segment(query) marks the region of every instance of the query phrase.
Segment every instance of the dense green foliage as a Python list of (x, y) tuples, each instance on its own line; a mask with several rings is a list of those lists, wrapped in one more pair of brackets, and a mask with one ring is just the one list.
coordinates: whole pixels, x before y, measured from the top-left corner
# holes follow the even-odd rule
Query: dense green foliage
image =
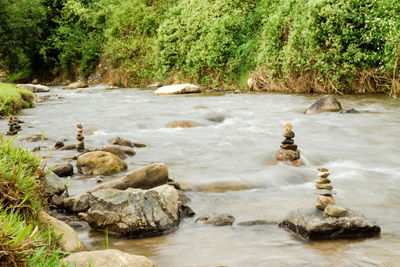
[[(106, 66), (112, 82), (127, 85), (142, 85), (153, 80), (189, 81), (212, 87), (243, 86), (249, 74), (260, 72), (270, 85), (278, 84), (283, 87), (304, 87), (301, 91), (329, 91), (333, 89), (339, 92), (373, 89), (398, 88), (399, 72), (397, 66), (400, 53), (400, 2), (396, 0), (187, 0), (34, 0), (30, 6), (34, 11), (22, 10), (25, 0), (0, 0), (0, 25), (15, 29), (13, 35), (0, 27), (3, 35), (0, 39), (1, 54), (3, 62), (11, 73), (31, 73), (37, 62), (42, 62), (55, 73), (73, 76), (79, 74), (87, 77), (92, 73), (99, 62)], [(27, 38), (20, 38), (25, 31), (39, 33), (38, 37), (29, 34)], [(7, 56), (11, 44), (15, 44), (18, 49), (13, 49), (14, 56)], [(34, 17), (27, 22), (27, 13)], [(10, 14), (16, 14), (13, 19), (8, 19)]]
[(3, 115), (15, 114), (19, 112), (20, 109), (32, 107), (33, 103), (34, 97), (33, 93), (26, 89), (20, 88), (14, 85), (5, 83), (0, 83), (0, 114)]
[(43, 196), (41, 189), (41, 180), (44, 174), (39, 158), (26, 151), (21, 147), (15, 146), (12, 138), (5, 139), (1, 137), (0, 142), (0, 246), (2, 253), (0, 253), (0, 262), (8, 266), (62, 266), (60, 259), (64, 254), (61, 250), (56, 248), (57, 240), (52, 239), (51, 231), (39, 224), (38, 216), (42, 209)]

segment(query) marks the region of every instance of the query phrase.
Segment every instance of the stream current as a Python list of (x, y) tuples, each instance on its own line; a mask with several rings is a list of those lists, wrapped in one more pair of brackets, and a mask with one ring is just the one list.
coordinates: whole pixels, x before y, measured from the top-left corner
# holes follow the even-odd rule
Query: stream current
[[(100, 85), (81, 90), (69, 91), (54, 86), (51, 91), (65, 99), (36, 104), (36, 108), (24, 110), (19, 118), (24, 121), (19, 138), (42, 133), (47, 139), (43, 144), (51, 149), (56, 141), (67, 139), (66, 144), (75, 143), (76, 122), (83, 123), (86, 147), (100, 147), (106, 144), (108, 139), (117, 136), (148, 145), (144, 148), (136, 148), (136, 156), (126, 159), (129, 171), (156, 162), (166, 162), (171, 177), (177, 181), (198, 186), (206, 186), (214, 183), (243, 185), (244, 190), (220, 192), (206, 192), (192, 191), (185, 193), (193, 200), (189, 204), (196, 213), (195, 218), (184, 218), (177, 231), (167, 235), (143, 239), (110, 238), (108, 247), (148, 257), (161, 266), (372, 266), (376, 265), (395, 266), (400, 264), (400, 140), (399, 136), (400, 114), (400, 103), (385, 96), (349, 96), (337, 97), (344, 108), (354, 108), (362, 112), (357, 114), (326, 113), (305, 116), (302, 112), (320, 96), (309, 96), (278, 94), (229, 94), (222, 96), (194, 97), (186, 96), (153, 96), (151, 90), (128, 89), (106, 90), (106, 86)], [(329, 168), (333, 187), (337, 191), (336, 200), (339, 205), (361, 212), (369, 219), (378, 223), (382, 230), (380, 237), (368, 239), (313, 242), (303, 240), (275, 225), (238, 226), (239, 222), (257, 220), (277, 221), (296, 208), (312, 207), (314, 199), (314, 183), (319, 165)], [(291, 167), (275, 161), (273, 157), (282, 140), (283, 122), (293, 122), (294, 139), (300, 150), (305, 167)], [(218, 227), (194, 223), (198, 215), (227, 213), (236, 217), (233, 226)], [(88, 249), (104, 249), (105, 236), (86, 227), (75, 228)], [(77, 174), (70, 178), (69, 195), (73, 196), (96, 186), (96, 177), (85, 177)], [(65, 162), (63, 158), (75, 155), (74, 151), (41, 151), (40, 154), (49, 157), (47, 166)], [(168, 128), (167, 123), (183, 120), (199, 125), (192, 128)], [(0, 121), (0, 132), (7, 132), (7, 120)], [(41, 143), (18, 142), (31, 149)], [(113, 177), (122, 177), (125, 173), (119, 173)]]

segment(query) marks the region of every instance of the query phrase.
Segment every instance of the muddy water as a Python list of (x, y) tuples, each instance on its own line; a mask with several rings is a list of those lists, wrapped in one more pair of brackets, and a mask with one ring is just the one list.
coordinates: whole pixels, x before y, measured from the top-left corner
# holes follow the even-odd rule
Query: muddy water
[[(64, 99), (37, 105), (34, 109), (25, 110), (20, 118), (25, 121), (21, 137), (43, 132), (48, 139), (44, 144), (50, 147), (58, 140), (67, 139), (66, 143), (74, 143), (75, 123), (80, 122), (84, 125), (86, 146), (99, 147), (106, 144), (106, 140), (117, 135), (138, 142), (147, 144), (147, 148), (139, 148), (135, 157), (126, 160), (130, 170), (155, 162), (164, 162), (168, 165), (171, 177), (178, 181), (203, 186), (216, 182), (242, 185), (251, 189), (219, 193), (189, 192), (192, 207), (199, 216), (205, 213), (228, 213), (237, 217), (233, 227), (217, 227), (194, 224), (195, 218), (185, 219), (176, 232), (165, 236), (134, 240), (110, 238), (109, 247), (149, 257), (161, 266), (340, 266), (360, 266), (381, 265), (394, 266), (400, 264), (400, 140), (399, 136), (400, 114), (400, 102), (385, 97), (373, 96), (354, 97), (348, 96), (339, 98), (345, 108), (353, 107), (363, 112), (359, 114), (344, 114), (332, 113), (306, 115), (301, 112), (317, 98), (308, 96), (286, 95), (228, 95), (216, 97), (152, 96), (152, 91), (126, 89), (107, 91), (102, 85), (85, 89), (83, 93), (52, 88), (52, 92), (64, 97)], [(313, 181), (317, 173), (316, 168), (322, 165), (330, 169), (332, 184), (337, 192), (336, 201), (341, 205), (361, 212), (368, 218), (377, 222), (383, 228), (380, 238), (352, 241), (306, 242), (274, 225), (238, 226), (238, 222), (260, 219), (274, 221), (282, 218), (293, 209), (313, 206)], [(295, 141), (298, 145), (306, 165), (299, 168), (278, 164), (272, 158), (281, 141), (282, 123), (291, 120), (296, 134)], [(76, 230), (89, 249), (103, 249), (105, 236), (84, 227)], [(96, 177), (73, 176), (70, 181), (69, 195), (75, 195), (94, 186)], [(44, 151), (43, 155), (49, 155), (48, 165), (63, 162), (62, 158), (76, 154), (74, 152)], [(177, 120), (186, 120), (200, 125), (194, 128), (176, 129), (167, 128), (167, 124)], [(22, 143), (30, 149), (40, 143)], [(6, 121), (2, 121), (0, 127), (3, 132), (6, 128)]]

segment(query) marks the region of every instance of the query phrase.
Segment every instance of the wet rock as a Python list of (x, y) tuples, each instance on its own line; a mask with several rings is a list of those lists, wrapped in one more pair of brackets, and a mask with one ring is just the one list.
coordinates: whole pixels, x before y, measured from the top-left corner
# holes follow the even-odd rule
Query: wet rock
[(134, 145), (130, 140), (124, 139), (118, 136), (113, 138), (112, 138), (107, 141), (110, 143), (116, 145), (124, 146), (133, 147)]
[(64, 199), (62, 204), (64, 208), (75, 213), (77, 213), (88, 210), (90, 206), (90, 196), (88, 193), (84, 193), (84, 194), (79, 195), (72, 197), (71, 197)]
[(314, 102), (306, 111), (306, 114), (313, 114), (325, 112), (337, 112), (341, 110), (341, 106), (340, 102), (333, 96), (331, 95), (327, 95), (323, 97)]
[(88, 86), (88, 84), (84, 82), (74, 82), (76, 83), (72, 83), (67, 86), (64, 87), (64, 89), (72, 90), (80, 88), (87, 88)]
[(73, 174), (73, 165), (69, 163), (61, 163), (63, 164), (58, 164), (52, 167), (52, 172), (53, 172), (60, 177), (65, 177), (74, 175)]
[(164, 85), (160, 82), (155, 82), (155, 83), (148, 85), (147, 88), (158, 88), (163, 86)]
[(144, 144), (135, 142), (133, 143), (135, 147), (141, 148), (142, 147), (146, 147), (146, 144)]
[(45, 92), (49, 92), (50, 90), (50, 88), (49, 87), (37, 84), (17, 84), (17, 87), (24, 88), (34, 93)]
[(350, 108), (348, 109), (344, 109), (340, 110), (340, 113), (345, 114), (349, 113), (352, 114), (360, 113), (359, 111), (354, 109), (355, 108)]
[(345, 216), (348, 210), (345, 208), (341, 207), (337, 205), (331, 204), (328, 204), (324, 210), (324, 213), (327, 215), (334, 217), (341, 217)]
[(64, 199), (65, 199), (69, 197), (68, 191), (64, 191), (61, 195), (54, 195), (52, 196), (50, 201), (51, 203), (52, 204), (58, 207), (61, 207), (63, 204)]
[(321, 195), (317, 197), (314, 202), (314, 206), (319, 209), (323, 210), (329, 205), (334, 204), (336, 203), (333, 197), (331, 196), (327, 196)]
[(172, 122), (167, 125), (170, 128), (187, 128), (196, 127), (196, 125), (187, 121), (174, 121), (176, 122)]
[(43, 151), (47, 150), (47, 147), (45, 146), (37, 146), (33, 148), (32, 151), (33, 152)]
[(132, 147), (119, 145), (105, 145), (102, 147), (102, 151), (104, 151), (112, 153), (123, 159), (127, 158), (129, 156), (134, 156), (136, 153), (133, 149)]
[(88, 175), (109, 175), (125, 170), (128, 165), (115, 155), (109, 152), (101, 151), (96, 151), (92, 152), (85, 153), (79, 156), (77, 160), (77, 167), (79, 172)]
[(37, 103), (42, 103), (48, 101), (52, 101), (57, 100), (64, 99), (64, 97), (61, 97), (56, 94), (48, 94), (50, 95), (36, 96), (34, 101)]
[(157, 95), (174, 94), (180, 94), (197, 93), (201, 92), (200, 87), (197, 86), (192, 84), (175, 84), (177, 85), (173, 85), (165, 86), (161, 87), (154, 92), (153, 91), (153, 95)]
[(379, 234), (381, 230), (378, 225), (364, 218), (364, 216), (354, 211), (348, 210), (346, 216), (342, 217), (334, 217), (325, 215), (322, 210), (315, 208), (311, 208), (309, 209), (299, 209), (289, 213), (286, 218), (278, 223), (279, 226), (288, 229), (301, 236), (307, 239), (313, 240), (324, 239), (354, 238), (358, 238), (374, 236)]
[(237, 225), (240, 226), (246, 226), (263, 225), (274, 225), (277, 223), (273, 221), (261, 220), (253, 220), (251, 221), (247, 221), (238, 223)]
[(61, 141), (57, 141), (54, 146), (55, 149), (59, 149), (63, 147), (64, 147), (64, 143)]
[(101, 250), (85, 252), (74, 253), (63, 259), (63, 264), (73, 263), (73, 266), (78, 267), (85, 267), (89, 266), (98, 267), (126, 267), (130, 266), (135, 267), (158, 267), (154, 262), (143, 256), (139, 256), (126, 253), (113, 249), (109, 249), (107, 250)]
[(104, 181), (102, 178), (98, 177), (96, 179), (96, 183), (103, 183)]
[(103, 230), (107, 229), (111, 233), (127, 237), (140, 237), (157, 235), (170, 232), (176, 229), (179, 224), (182, 217), (181, 214), (178, 201), (179, 197), (177, 190), (171, 186), (167, 185), (164, 185), (147, 190), (137, 189), (130, 188), (124, 191), (111, 188), (97, 191), (90, 194), (90, 207), (84, 219), (88, 222), (91, 227), (98, 230)]
[(299, 151), (296, 151), (290, 150), (281, 149), (276, 152), (276, 159), (279, 161), (291, 161), (296, 160), (300, 158), (300, 154)]
[(201, 222), (205, 224), (210, 224), (216, 226), (228, 226), (232, 225), (235, 220), (235, 217), (231, 215), (225, 213), (214, 216), (208, 215), (204, 215), (200, 217), (195, 221), (197, 222)]
[(79, 228), (83, 228), (88, 226), (87, 222), (83, 221), (72, 221), (68, 222), (68, 225), (72, 227), (74, 229)]
[(61, 150), (76, 150), (76, 144), (67, 144), (69, 145), (64, 145), (64, 146), (59, 149)]
[(22, 138), (21, 141), (32, 142), (38, 142), (43, 140), (47, 140), (49, 139), (45, 137), (40, 134), (34, 134), (28, 137)]
[(70, 226), (63, 222), (58, 220), (44, 212), (42, 212), (39, 217), (39, 220), (45, 225), (53, 229), (55, 235), (58, 236), (62, 235), (60, 242), (61, 248), (62, 246), (63, 251), (69, 252), (73, 252), (87, 250), (85, 246), (76, 233)]
[(206, 117), (206, 119), (210, 121), (216, 122), (217, 123), (221, 123), (225, 120), (225, 116), (216, 114), (211, 114)]
[(67, 190), (67, 188), (64, 181), (61, 178), (51, 171), (45, 176), (44, 182), (45, 181), (44, 185), (45, 189), (45, 192), (47, 196), (59, 195), (63, 193), (63, 192)]
[(140, 168), (129, 172), (122, 178), (116, 179), (112, 181), (102, 184), (88, 191), (90, 193), (101, 190), (109, 188), (124, 190), (130, 188), (134, 188), (147, 189), (168, 183), (168, 170), (167, 166), (163, 163), (156, 163), (151, 165)]

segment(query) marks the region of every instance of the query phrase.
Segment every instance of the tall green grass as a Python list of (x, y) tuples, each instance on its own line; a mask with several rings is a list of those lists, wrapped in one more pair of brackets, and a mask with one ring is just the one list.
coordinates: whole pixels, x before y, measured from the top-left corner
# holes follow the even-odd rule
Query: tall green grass
[(28, 90), (23, 88), (19, 88), (12, 84), (4, 83), (0, 83), (0, 114), (2, 115), (17, 114), (21, 109), (26, 108), (33, 107), (34, 94)]

